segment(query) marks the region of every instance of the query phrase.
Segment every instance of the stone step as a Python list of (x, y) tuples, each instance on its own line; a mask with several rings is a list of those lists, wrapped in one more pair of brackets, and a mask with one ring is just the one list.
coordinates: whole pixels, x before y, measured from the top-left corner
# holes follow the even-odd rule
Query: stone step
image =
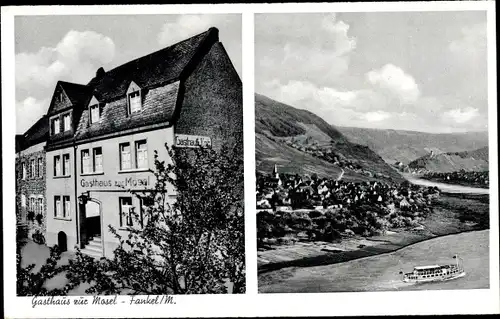
[(102, 247), (100, 246), (91, 245), (87, 245), (83, 248), (88, 250), (90, 251), (98, 253), (102, 255)]
[(100, 242), (96, 242), (92, 241), (90, 242), (84, 247), (88, 248), (87, 247), (91, 248), (90, 247), (94, 249), (95, 250), (102, 250), (102, 243)]
[(94, 242), (101, 243), (102, 241), (101, 237), (99, 236), (100, 237), (95, 236), (97, 237), (91, 237), (89, 238), (89, 242)]
[(85, 248), (81, 250), (82, 253), (88, 256), (92, 257), (96, 259), (100, 259), (102, 256), (102, 251), (100, 252), (96, 252), (92, 250), (87, 250), (89, 249)]
[(83, 249), (81, 249), (81, 252), (86, 255), (87, 255), (96, 259), (101, 259), (99, 258), (103, 257), (102, 250), (101, 251), (97, 251), (89, 249), (86, 247)]

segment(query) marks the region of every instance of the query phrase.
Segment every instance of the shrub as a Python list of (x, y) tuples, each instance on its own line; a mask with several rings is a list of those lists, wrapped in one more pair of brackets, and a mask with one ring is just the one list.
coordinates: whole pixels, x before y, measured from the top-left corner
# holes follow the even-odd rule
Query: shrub
[(34, 221), (35, 215), (34, 211), (28, 211), (27, 216), (28, 221)]
[(40, 213), (36, 215), (36, 220), (40, 226), (42, 223), (43, 217), (44, 216)]
[(34, 242), (41, 245), (41, 244), (45, 244), (45, 238), (43, 234), (38, 229), (33, 233), (32, 238)]

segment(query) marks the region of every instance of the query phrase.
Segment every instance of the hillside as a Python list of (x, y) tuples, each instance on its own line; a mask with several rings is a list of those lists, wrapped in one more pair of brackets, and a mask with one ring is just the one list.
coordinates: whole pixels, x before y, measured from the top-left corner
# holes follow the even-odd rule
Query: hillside
[(407, 164), (416, 159), (426, 155), (433, 151), (434, 153), (459, 152), (477, 149), (488, 145), (488, 132), (482, 132), (453, 133), (445, 134), (439, 134), (409, 131), (344, 127), (336, 127), (350, 142), (368, 146), (383, 158), (387, 163), (392, 164), (398, 161)]
[(411, 170), (420, 170), (432, 172), (454, 172), (462, 170), (469, 171), (484, 171), (489, 170), (489, 158), (488, 147), (484, 147), (479, 149), (471, 151), (455, 152), (450, 152), (438, 154), (428, 154), (413, 161), (408, 165)]
[(304, 174), (311, 174), (315, 173), (320, 176), (335, 178), (344, 173), (343, 179), (357, 181), (379, 179), (398, 181), (405, 180), (396, 170), (391, 168), (382, 158), (366, 146), (355, 144), (348, 141), (341, 132), (318, 116), (308, 111), (297, 109), (293, 107), (273, 100), (262, 95), (256, 94), (255, 101), (256, 159), (257, 170), (268, 174), (276, 163), (281, 172), (286, 172)]

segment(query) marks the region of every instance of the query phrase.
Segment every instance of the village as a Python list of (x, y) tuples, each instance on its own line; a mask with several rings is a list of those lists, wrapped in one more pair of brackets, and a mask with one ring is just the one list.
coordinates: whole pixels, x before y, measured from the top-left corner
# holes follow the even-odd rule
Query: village
[(464, 185), (462, 186), (480, 187), (489, 188), (489, 171), (469, 171), (461, 170), (457, 171), (448, 173), (433, 172), (429, 173), (423, 175), (422, 178), (438, 182), (453, 184)]
[[(379, 172), (374, 172), (361, 165), (358, 161), (346, 158), (342, 153), (337, 152), (329, 145), (322, 145), (310, 137), (305, 138), (302, 142), (297, 138), (279, 138), (268, 135), (267, 137), (275, 142), (280, 142), (285, 144), (290, 147), (315, 157), (326, 161), (336, 166), (371, 178), (375, 177), (376, 178), (391, 180), (389, 175)], [(355, 145), (361, 148), (366, 147), (361, 145)]]
[[(339, 179), (319, 178), (314, 174), (310, 176), (279, 173), (276, 165), (270, 174), (257, 174), (256, 202), (257, 206), (257, 220), (259, 231), (258, 238), (260, 242), (272, 238), (278, 238), (291, 233), (297, 234), (306, 232), (309, 240), (315, 239), (330, 240), (346, 235), (370, 236), (380, 234), (389, 229), (404, 228), (411, 228), (418, 229), (420, 223), (432, 210), (432, 202), (441, 195), (439, 189), (435, 187), (423, 187), (405, 182), (399, 184), (395, 183), (390, 184), (377, 181), (352, 182)], [(325, 218), (330, 222), (329, 226), (322, 223), (315, 223), (318, 218)], [(323, 226), (332, 228), (329, 234), (325, 239)], [(276, 229), (282, 223), (286, 224), (283, 229)]]

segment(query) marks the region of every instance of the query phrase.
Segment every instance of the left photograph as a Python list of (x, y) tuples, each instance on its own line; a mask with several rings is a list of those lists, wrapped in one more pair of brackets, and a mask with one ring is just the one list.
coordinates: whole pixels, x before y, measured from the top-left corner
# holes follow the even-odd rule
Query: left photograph
[(209, 15), (167, 15), (15, 16), (16, 154), (16, 202), (17, 296), (137, 294), (141, 295), (245, 293), (243, 134), (243, 114), (241, 68), (241, 14), (213, 14)]

